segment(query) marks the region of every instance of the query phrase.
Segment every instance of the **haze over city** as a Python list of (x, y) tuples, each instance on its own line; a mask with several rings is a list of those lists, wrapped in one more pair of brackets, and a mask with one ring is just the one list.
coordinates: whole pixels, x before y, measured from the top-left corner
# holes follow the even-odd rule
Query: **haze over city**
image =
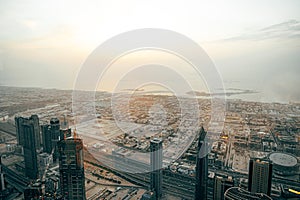
[[(0, 22), (1, 26), (0, 41), (0, 84), (7, 86), (34, 87), (68, 89), (72, 89), (77, 75), (83, 63), (94, 49), (110, 38), (121, 33), (135, 29), (144, 28), (155, 28), (168, 29), (183, 34), (198, 43), (207, 53), (213, 61), (220, 72), (226, 88), (237, 88), (258, 91), (254, 96), (248, 95), (242, 99), (246, 99), (271, 102), (275, 101), (280, 102), (299, 101), (300, 93), (296, 86), (300, 84), (298, 77), (299, 73), (300, 27), (299, 1), (295, 0), (281, 1), (232, 1), (191, 1), (187, 2), (179, 1), (92, 1), (88, 3), (81, 1), (49, 1), (45, 2), (29, 1), (22, 2), (14, 1), (2, 1), (0, 8)], [(139, 60), (143, 64), (143, 52), (130, 55), (133, 60)], [(117, 73), (120, 68), (124, 68), (124, 62), (119, 62), (112, 74)], [(136, 75), (133, 79), (143, 78), (143, 76)], [(103, 90), (111, 91), (112, 88), (107, 87)], [(179, 63), (174, 63), (173, 67), (179, 66)], [(191, 82), (196, 77), (190, 77)], [(131, 63), (127, 60), (127, 64)]]

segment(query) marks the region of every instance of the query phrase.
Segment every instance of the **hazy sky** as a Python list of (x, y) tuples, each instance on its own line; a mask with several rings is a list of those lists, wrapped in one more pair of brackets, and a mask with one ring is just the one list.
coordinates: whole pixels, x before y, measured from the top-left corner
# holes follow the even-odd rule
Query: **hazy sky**
[(224, 80), (226, 87), (235, 87), (259, 90), (262, 100), (286, 101), (300, 101), (300, 93), (298, 87), (300, 83), (300, 0), (263, 0), (189, 1), (148, 1), (144, 0), (130, 1), (121, 0), (93, 1), (28, 1), (2, 0), (0, 4), (0, 85), (27, 86), (54, 88), (72, 88), (77, 74), (82, 64), (90, 53), (101, 43), (115, 35), (138, 28), (160, 28), (172, 30), (187, 36), (203, 47), (219, 69)]

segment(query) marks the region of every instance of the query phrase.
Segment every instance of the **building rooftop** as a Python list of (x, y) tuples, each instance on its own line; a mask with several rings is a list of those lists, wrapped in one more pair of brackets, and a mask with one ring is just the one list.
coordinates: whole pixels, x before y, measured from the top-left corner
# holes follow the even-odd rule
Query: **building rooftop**
[(296, 165), (297, 165), (298, 161), (296, 157), (292, 155), (289, 154), (276, 152), (277, 153), (271, 153), (269, 156), (269, 158), (274, 164), (286, 167), (292, 167)]

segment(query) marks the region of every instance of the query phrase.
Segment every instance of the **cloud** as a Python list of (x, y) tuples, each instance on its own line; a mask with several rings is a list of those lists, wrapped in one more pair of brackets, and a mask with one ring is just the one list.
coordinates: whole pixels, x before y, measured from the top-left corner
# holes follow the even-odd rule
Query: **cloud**
[(260, 40), (277, 39), (300, 39), (300, 21), (294, 20), (290, 20), (282, 23), (272, 25), (261, 29), (243, 34), (242, 35), (229, 38), (222, 40), (223, 41), (234, 41), (251, 40), (256, 41)]

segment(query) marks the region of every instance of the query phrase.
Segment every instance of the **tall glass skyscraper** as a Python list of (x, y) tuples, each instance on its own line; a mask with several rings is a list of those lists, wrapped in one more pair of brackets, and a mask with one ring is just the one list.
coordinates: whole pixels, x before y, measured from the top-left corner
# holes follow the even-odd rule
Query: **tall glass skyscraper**
[(150, 184), (150, 191), (151, 189), (154, 193), (155, 191), (155, 199), (160, 199), (162, 196), (162, 158), (163, 154), (162, 153), (163, 149), (162, 144), (162, 140), (160, 139), (154, 138), (154, 139), (150, 141), (150, 163), (151, 167)]
[(85, 184), (84, 167), (83, 160), (84, 162), (83, 153), (83, 143), (81, 139), (75, 137), (73, 138), (67, 138), (58, 142), (59, 158), (59, 166), (60, 176), (61, 192), (65, 199), (70, 200), (86, 200), (85, 189)]
[(33, 179), (37, 179), (38, 177), (38, 169), (37, 154), (37, 150), (40, 150), (41, 145), (40, 147), (41, 142), (40, 138), (40, 134), (39, 119), (37, 115), (33, 115), (29, 118), (17, 117), (15, 119), (17, 135), (18, 144), (22, 146), (23, 146), (24, 153), (25, 171), (25, 175), (30, 178)]
[(198, 143), (198, 147), (197, 151), (198, 151), (196, 163), (196, 176), (195, 195), (195, 200), (206, 200), (207, 198), (207, 191), (208, 171), (208, 165), (207, 148), (207, 144), (205, 140), (206, 133), (203, 127), (200, 130), (199, 134)]
[(25, 135), (23, 125), (25, 123), (29, 123), (32, 125), (34, 133), (35, 147), (38, 151), (41, 147), (41, 139), (40, 130), (39, 119), (37, 115), (32, 115), (32, 116), (28, 118), (20, 117), (15, 117), (15, 123), (16, 127), (17, 139), (18, 145), (23, 146), (24, 146), (24, 139)]

